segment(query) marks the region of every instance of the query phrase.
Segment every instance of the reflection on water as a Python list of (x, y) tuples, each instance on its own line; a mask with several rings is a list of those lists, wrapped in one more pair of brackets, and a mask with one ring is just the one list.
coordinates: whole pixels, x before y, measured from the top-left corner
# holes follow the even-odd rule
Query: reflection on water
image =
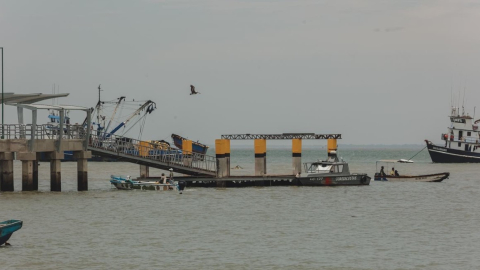
[[(40, 168), (40, 192), (0, 193), (1, 219), (20, 219), (24, 221), (24, 227), (13, 235), (10, 247), (0, 247), (1, 269), (157, 269), (161, 268), (188, 269), (468, 269), (479, 269), (480, 231), (478, 164), (431, 164), (424, 152), (415, 158), (417, 162), (406, 167), (411, 173), (451, 171), (451, 178), (439, 183), (402, 183), (372, 182), (370, 186), (358, 187), (275, 187), (228, 189), (189, 189), (182, 195), (172, 192), (134, 191), (118, 191), (111, 188), (108, 182), (110, 174), (128, 174), (134, 176), (139, 174), (138, 165), (123, 163), (89, 163), (89, 192), (76, 192), (76, 163), (62, 163), (62, 193), (49, 192), (49, 165), (43, 162)], [(399, 150), (395, 149), (365, 150), (349, 149), (340, 153), (354, 172), (365, 172), (373, 176), (376, 159), (409, 158), (420, 149)], [(291, 169), (290, 150), (275, 149), (267, 153), (268, 173), (285, 173)], [(232, 165), (241, 165), (246, 175), (253, 172), (253, 148), (232, 153)], [(21, 163), (15, 162), (15, 190), (21, 190)], [(304, 149), (303, 160), (307, 162), (324, 157)], [(154, 175), (162, 172), (152, 169), (150, 173)]]

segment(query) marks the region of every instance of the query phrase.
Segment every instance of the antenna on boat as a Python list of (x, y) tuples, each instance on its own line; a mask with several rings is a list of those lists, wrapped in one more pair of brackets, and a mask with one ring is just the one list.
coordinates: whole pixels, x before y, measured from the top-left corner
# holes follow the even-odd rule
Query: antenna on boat
[(462, 116), (465, 115), (464, 105), (465, 103), (465, 95), (466, 87), (464, 87), (463, 103), (462, 106)]

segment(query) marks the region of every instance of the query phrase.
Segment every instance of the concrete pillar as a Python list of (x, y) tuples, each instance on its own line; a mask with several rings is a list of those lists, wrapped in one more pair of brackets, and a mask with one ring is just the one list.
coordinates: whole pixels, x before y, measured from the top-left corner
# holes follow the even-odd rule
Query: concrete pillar
[(91, 151), (74, 151), (74, 156), (77, 160), (77, 190), (80, 191), (87, 191), (88, 189), (88, 159), (92, 157)]
[(56, 152), (51, 152), (49, 153), (50, 163), (50, 190), (53, 191), (61, 191), (61, 160), (64, 159), (64, 152), (58, 152), (54, 151)]
[(145, 178), (149, 177), (149, 167), (144, 165), (140, 165), (140, 178)]
[(328, 139), (327, 142), (328, 160), (329, 161), (338, 161), (337, 154), (337, 140), (335, 139)]
[(230, 176), (231, 163), (230, 160), (230, 140), (226, 139), (223, 139), (224, 143), (225, 161), (225, 167), (224, 176)]
[(38, 154), (36, 160), (33, 161), (33, 190), (38, 190), (38, 169), (39, 165), (38, 158)]
[(302, 150), (302, 140), (300, 139), (292, 139), (292, 160), (293, 174), (296, 175), (300, 173), (301, 173), (302, 170), (301, 166), (302, 166), (301, 160)]
[(182, 140), (182, 148), (183, 162), (185, 166), (191, 166), (192, 164), (192, 156), (193, 148), (192, 141), (190, 140)]
[[(227, 175), (225, 175), (226, 169), (225, 170), (226, 165), (225, 152), (225, 140), (221, 139), (216, 139), (215, 141), (216, 161), (216, 170), (217, 168), (216, 177), (218, 178), (222, 178)], [(226, 184), (225, 181), (216, 181), (217, 187), (225, 187)]]
[(13, 159), (14, 157), (13, 152), (3, 152), (1, 153), (0, 154), (0, 167), (1, 171), (0, 184), (0, 191), (14, 191), (13, 164)]
[(266, 168), (266, 140), (264, 139), (255, 139), (254, 141), (255, 155), (255, 175), (257, 176), (261, 176), (265, 175), (267, 171)]
[(33, 178), (33, 174), (34, 168), (33, 164), (36, 159), (36, 153), (34, 152), (21, 152), (17, 153), (17, 160), (21, 160), (22, 162), (22, 191), (29, 191), (38, 190), (38, 186), (37, 184), (37, 189), (33, 189), (35, 188)]

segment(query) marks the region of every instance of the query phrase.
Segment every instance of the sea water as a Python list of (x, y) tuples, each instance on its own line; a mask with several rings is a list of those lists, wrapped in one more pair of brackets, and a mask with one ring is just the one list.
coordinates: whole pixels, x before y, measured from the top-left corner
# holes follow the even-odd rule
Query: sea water
[[(89, 163), (89, 192), (76, 192), (76, 163), (62, 163), (62, 192), (49, 192), (49, 163), (41, 163), (39, 170), (39, 192), (21, 192), (21, 163), (15, 161), (15, 192), (0, 192), (0, 220), (19, 219), (24, 221), (23, 228), (15, 233), (10, 240), (11, 246), (0, 248), (0, 269), (329, 269), (480, 269), (480, 199), (479, 164), (432, 164), (425, 149), (413, 159), (415, 163), (398, 166), (399, 173), (420, 173), (451, 172), (451, 177), (440, 183), (384, 182), (371, 182), (370, 186), (332, 187), (262, 187), (218, 189), (212, 188), (189, 188), (181, 195), (176, 192), (126, 191), (112, 189), (109, 180), (111, 174), (139, 176), (139, 165), (119, 162), (109, 163)], [(339, 149), (339, 156), (350, 163), (351, 172), (366, 173), (373, 178), (376, 160), (410, 158), (424, 146), (386, 147), (346, 147)], [(272, 147), (267, 154), (267, 172), (274, 174), (290, 173), (292, 169), (291, 150), (287, 147)], [(244, 167), (240, 170), (232, 170), (232, 174), (253, 174), (254, 155), (252, 147), (232, 148), (231, 165)], [(326, 158), (326, 150), (304, 146), (302, 161), (309, 162)], [(162, 171), (150, 168), (150, 175), (160, 175)]]

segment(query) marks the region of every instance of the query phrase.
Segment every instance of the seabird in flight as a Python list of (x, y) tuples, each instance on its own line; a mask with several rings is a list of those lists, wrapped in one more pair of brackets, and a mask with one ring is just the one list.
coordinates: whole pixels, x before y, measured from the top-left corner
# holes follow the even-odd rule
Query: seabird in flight
[(190, 95), (199, 94), (200, 94), (200, 92), (196, 92), (195, 89), (196, 88), (192, 85), (190, 85), (191, 91)]

